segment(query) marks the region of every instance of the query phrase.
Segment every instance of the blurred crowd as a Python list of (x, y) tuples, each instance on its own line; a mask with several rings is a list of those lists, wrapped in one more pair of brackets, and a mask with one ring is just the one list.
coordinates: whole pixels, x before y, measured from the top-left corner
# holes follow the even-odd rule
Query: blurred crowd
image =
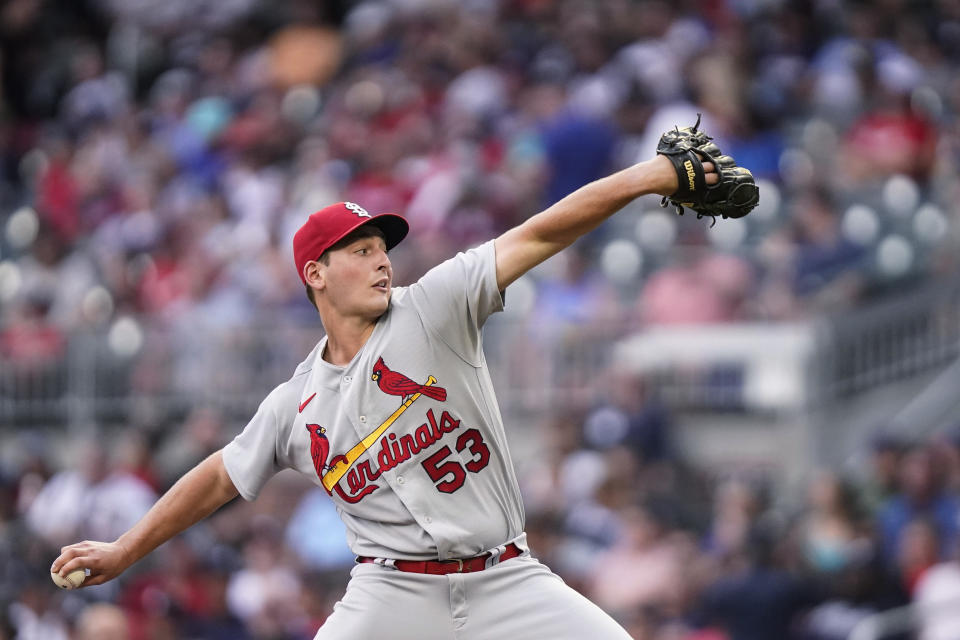
[[(675, 445), (669, 412), (623, 377), (616, 393), (587, 411), (550, 416), (537, 427), (541, 454), (517, 460), (532, 553), (623, 623), (635, 640), (845, 640), (856, 626), (873, 614), (912, 604), (919, 608), (919, 631), (884, 638), (956, 639), (960, 572), (960, 429), (915, 442), (885, 432), (864, 445), (862, 460), (841, 470), (813, 469), (794, 487), (777, 487), (769, 470), (708, 470), (692, 467)], [(337, 512), (324, 491), (289, 471), (272, 479), (256, 502), (236, 501), (165, 545), (111, 583), (78, 591), (57, 591), (45, 573), (61, 545), (84, 539), (114, 539), (146, 512), (160, 492), (229, 437), (224, 418), (213, 409), (196, 409), (182, 427), (153, 447), (132, 430), (77, 437), (61, 443), (26, 432), (8, 446), (0, 471), (0, 638), (26, 640), (268, 640), (309, 640), (342, 594), (353, 562)]]
[(949, 273), (955, 262), (959, 79), (954, 70), (960, 44), (960, 10), (951, 2), (888, 0), (881, 2), (723, 2), (484, 0), (386, 0), (361, 3), (239, 0), (223, 3), (166, 2), (162, 13), (133, 0), (89, 0), (75, 3), (11, 0), (0, 14), (3, 78), (0, 160), (0, 321), (4, 354), (11, 358), (50, 357), (65, 347), (57, 332), (104, 326), (127, 314), (168, 323), (312, 322), (313, 314), (290, 270), (290, 238), (306, 214), (333, 200), (353, 199), (372, 211), (401, 211), (412, 221), (412, 240), (395, 251), (399, 282), (408, 281), (453, 252), (494, 236), (592, 179), (652, 155), (660, 132), (703, 116), (703, 126), (761, 182), (761, 206), (747, 218), (715, 225), (659, 208), (657, 198), (642, 199), (576, 246), (571, 261), (531, 275), (532, 285), (545, 304), (575, 305), (577, 297), (601, 298), (580, 315), (623, 318), (630, 325), (792, 318), (854, 304), (917, 280)]
[[(373, 211), (398, 211), (411, 221), (411, 237), (392, 253), (398, 283), (408, 282), (456, 251), (491, 238), (592, 179), (651, 156), (661, 131), (697, 119), (761, 184), (761, 205), (745, 219), (711, 222), (659, 208), (659, 198), (642, 198), (570, 250), (512, 286), (508, 313), (531, 323), (544, 348), (664, 324), (791, 320), (859, 305), (954, 273), (958, 264), (960, 4), (945, 0), (809, 1), (509, 0), (230, 1), (9, 0), (0, 7), (0, 391), (8, 393), (7, 374), (61, 389), (42, 373), (61, 369), (78, 334), (105, 332), (111, 351), (139, 356), (135, 367), (100, 383), (137, 391), (196, 387), (208, 335), (240, 327), (316, 326), (316, 316), (293, 272), (289, 239), (306, 214), (331, 202), (350, 199)], [(669, 412), (628, 382), (592, 408), (564, 408), (541, 425), (550, 455), (520, 464), (534, 552), (625, 623), (637, 639), (839, 638), (866, 614), (916, 600), (932, 602), (957, 592), (958, 453), (955, 439), (910, 444), (880, 438), (868, 448), (874, 465), (854, 479), (823, 471), (790, 496), (778, 496), (763, 477), (719, 477), (691, 468), (671, 445)], [(135, 521), (177, 477), (243, 427), (214, 406), (186, 412), (182, 426), (151, 432), (105, 430), (76, 442), (54, 430), (1, 434), (10, 445), (0, 458), (0, 638), (309, 638), (342, 591), (351, 561), (336, 514), (322, 493), (284, 475), (254, 504), (235, 504), (165, 547), (116, 584), (52, 597), (45, 571), (60, 545), (84, 537), (110, 539)], [(307, 350), (288, 345), (270, 351), (290, 369)], [(167, 340), (143, 345), (138, 326), (162, 326)]]

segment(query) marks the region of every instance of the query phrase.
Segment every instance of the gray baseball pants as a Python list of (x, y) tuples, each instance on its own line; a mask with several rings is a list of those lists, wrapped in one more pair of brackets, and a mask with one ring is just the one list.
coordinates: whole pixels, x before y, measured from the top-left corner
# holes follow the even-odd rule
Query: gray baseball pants
[(359, 564), (354, 567), (344, 596), (313, 640), (530, 640), (631, 640), (626, 631), (601, 609), (564, 583), (562, 579), (532, 557), (526, 555), (505, 561), (477, 573), (434, 575), (404, 572), (375, 564)]

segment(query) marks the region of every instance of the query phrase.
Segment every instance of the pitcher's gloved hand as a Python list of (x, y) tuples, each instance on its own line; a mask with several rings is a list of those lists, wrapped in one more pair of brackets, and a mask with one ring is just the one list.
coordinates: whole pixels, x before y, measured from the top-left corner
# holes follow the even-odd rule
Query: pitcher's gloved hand
[[(737, 166), (733, 158), (722, 153), (710, 136), (699, 130), (700, 114), (692, 127), (675, 128), (664, 133), (659, 140), (657, 153), (666, 156), (672, 163), (677, 173), (679, 184), (677, 191), (663, 198), (661, 205), (665, 207), (669, 201), (677, 208), (678, 214), (682, 215), (685, 207), (693, 209), (699, 218), (709, 216), (716, 220), (717, 215), (723, 218), (738, 218), (748, 214), (759, 202), (759, 192), (752, 173), (745, 168)], [(706, 184), (703, 165), (705, 161), (714, 163), (719, 177), (718, 183), (711, 185)]]

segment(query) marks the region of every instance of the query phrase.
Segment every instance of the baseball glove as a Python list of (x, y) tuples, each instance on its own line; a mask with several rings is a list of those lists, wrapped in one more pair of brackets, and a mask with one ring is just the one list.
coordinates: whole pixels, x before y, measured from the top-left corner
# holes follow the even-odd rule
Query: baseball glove
[[(670, 159), (677, 173), (679, 186), (676, 192), (663, 198), (660, 205), (666, 207), (668, 202), (675, 206), (678, 214), (682, 215), (686, 206), (695, 211), (698, 219), (707, 216), (712, 217), (715, 225), (717, 215), (723, 218), (739, 218), (747, 214), (759, 203), (759, 192), (752, 173), (743, 167), (738, 167), (733, 158), (722, 153), (710, 136), (699, 130), (700, 118), (700, 113), (693, 127), (675, 128), (664, 133), (659, 140), (657, 153)], [(703, 164), (706, 160), (713, 163), (719, 175), (719, 182), (713, 185), (706, 185)]]

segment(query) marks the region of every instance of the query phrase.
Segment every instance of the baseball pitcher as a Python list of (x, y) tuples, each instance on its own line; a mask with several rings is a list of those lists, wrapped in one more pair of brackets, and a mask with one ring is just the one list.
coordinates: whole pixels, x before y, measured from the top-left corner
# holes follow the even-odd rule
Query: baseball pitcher
[(167, 540), (238, 495), (252, 501), (271, 476), (287, 467), (307, 475), (331, 496), (347, 528), (349, 546), (358, 557), (345, 593), (315, 638), (343, 640), (622, 639), (630, 637), (613, 619), (571, 588), (532, 555), (525, 541), (523, 506), (482, 346), (481, 329), (489, 316), (503, 308), (506, 287), (527, 271), (574, 242), (638, 196), (655, 193), (706, 216), (739, 217), (756, 205), (757, 189), (748, 171), (739, 168), (694, 126), (665, 133), (656, 157), (585, 186), (497, 238), (438, 265), (411, 286), (395, 287), (388, 252), (407, 235), (407, 221), (392, 213), (371, 214), (355, 203), (337, 203), (310, 215), (293, 239), (295, 265), (327, 333), (289, 379), (272, 390), (240, 435), (181, 478), (137, 525), (113, 542), (86, 541), (63, 548), (51, 569), (63, 576), (82, 568), (91, 572), (83, 586), (107, 582)]

